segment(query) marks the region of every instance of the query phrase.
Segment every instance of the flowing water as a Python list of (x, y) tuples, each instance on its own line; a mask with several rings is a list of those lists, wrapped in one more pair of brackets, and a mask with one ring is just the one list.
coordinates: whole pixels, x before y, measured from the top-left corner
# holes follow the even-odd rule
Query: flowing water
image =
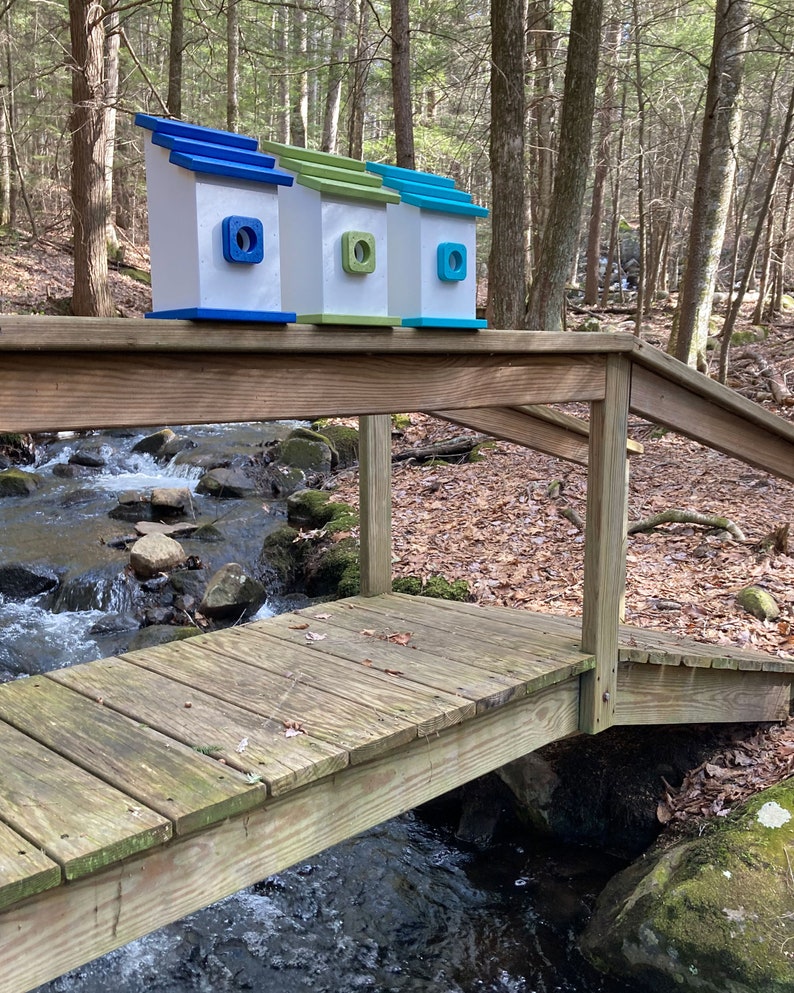
[[(39, 988), (38, 993), (235, 993), (250, 990), (274, 993), (642, 993), (596, 974), (576, 952), (576, 937), (601, 886), (621, 866), (597, 852), (530, 842), (514, 824), (485, 850), (464, 846), (455, 840), (456, 811), (452, 801), (399, 817), (339, 846)], [(195, 487), (197, 470), (159, 466), (146, 456), (127, 456), (135, 437), (97, 436), (93, 441), (107, 448), (108, 466), (89, 480), (67, 480), (51, 475), (54, 465), (65, 461), (78, 442), (66, 438), (50, 446), (37, 469), (48, 479), (45, 488), (33, 498), (9, 498), (1, 502), (0, 565), (12, 562), (43, 563), (72, 585), (74, 602), (47, 594), (21, 602), (0, 602), (0, 679), (14, 678), (123, 651), (131, 633), (103, 634), (101, 621), (109, 612), (123, 614), (136, 595), (123, 573), (124, 554), (102, 542), (127, 527), (106, 517), (122, 490), (174, 485)], [(256, 500), (230, 502), (225, 508), (197, 499), (198, 514), (216, 518), (229, 538), (221, 553), (226, 560), (255, 561), (264, 532), (283, 518), (283, 508)], [(244, 452), (262, 443), (261, 426), (248, 425), (203, 431), (209, 443)]]

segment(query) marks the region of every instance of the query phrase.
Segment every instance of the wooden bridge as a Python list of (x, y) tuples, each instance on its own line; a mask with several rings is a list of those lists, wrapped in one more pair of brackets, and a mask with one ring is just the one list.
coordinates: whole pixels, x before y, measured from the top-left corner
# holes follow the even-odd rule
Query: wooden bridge
[[(788, 716), (794, 664), (764, 655), (702, 644), (621, 625), (625, 570), (626, 510), (630, 411), (782, 478), (794, 481), (794, 427), (627, 335), (416, 331), (411, 329), (327, 330), (147, 321), (98, 321), (0, 316), (0, 432), (243, 421), (361, 414), (361, 596), (215, 633), (6, 684), (0, 692), (0, 972), (2, 993), (24, 991), (384, 820), (563, 736), (625, 724), (778, 720)], [(589, 465), (583, 615), (579, 620), (391, 594), (389, 416), (392, 411), (427, 411), (507, 440)], [(572, 401), (590, 403), (589, 424), (542, 405)]]

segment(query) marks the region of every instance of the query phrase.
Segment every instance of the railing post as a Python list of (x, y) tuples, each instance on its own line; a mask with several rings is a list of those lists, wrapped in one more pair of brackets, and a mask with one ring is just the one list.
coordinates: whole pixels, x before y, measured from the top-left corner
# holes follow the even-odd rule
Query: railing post
[(360, 561), (361, 593), (366, 596), (372, 596), (391, 591), (392, 576), (391, 571), (392, 552), (391, 535), (391, 419), (389, 415), (365, 415), (360, 418), (359, 426), (360, 478)]
[(591, 409), (588, 472), (582, 632), (582, 651), (595, 654), (597, 667), (581, 676), (580, 697), (580, 730), (593, 734), (611, 726), (614, 719), (617, 676), (619, 623), (623, 615), (626, 567), (627, 473), (627, 436), (631, 362), (621, 354), (611, 354), (606, 357), (606, 394), (604, 400), (592, 402)]

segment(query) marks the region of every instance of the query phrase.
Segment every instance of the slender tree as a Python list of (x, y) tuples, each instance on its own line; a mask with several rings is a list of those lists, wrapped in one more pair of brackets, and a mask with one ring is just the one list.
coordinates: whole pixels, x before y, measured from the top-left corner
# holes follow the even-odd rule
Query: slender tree
[(603, 7), (602, 0), (573, 0), (570, 34), (563, 99), (559, 150), (550, 215), (545, 229), (536, 271), (530, 288), (526, 326), (532, 330), (558, 332), (564, 329), (565, 288), (576, 247), (589, 168)]
[(713, 295), (733, 188), (741, 126), (741, 93), (750, 19), (750, 0), (717, 0), (713, 41), (686, 263), (670, 350), (679, 359), (706, 372), (706, 343)]
[(184, 42), (184, 11), (183, 0), (171, 0), (171, 14), (169, 41), (168, 86), (167, 104), (169, 113), (176, 118), (180, 118), (182, 114), (183, 58)]
[(413, 107), (411, 91), (411, 63), (410, 38), (409, 0), (391, 0), (391, 73), (397, 164), (401, 168), (415, 169), (415, 159), (413, 119)]
[(105, 25), (103, 8), (93, 0), (69, 0), (71, 45), (72, 111), (70, 122), (72, 157), (72, 215), (74, 238), (74, 284), (71, 309), (78, 316), (114, 316), (115, 310), (109, 287), (106, 242), (107, 204), (105, 193), (105, 173), (107, 134), (107, 117), (105, 111), (104, 49)]
[(523, 327), (526, 307), (525, 186), (525, 107), (524, 88), (526, 11), (521, 0), (491, 0), (491, 34), (492, 42), (490, 160), (492, 181), (491, 242), (487, 309), (489, 323), (496, 328), (514, 329)]

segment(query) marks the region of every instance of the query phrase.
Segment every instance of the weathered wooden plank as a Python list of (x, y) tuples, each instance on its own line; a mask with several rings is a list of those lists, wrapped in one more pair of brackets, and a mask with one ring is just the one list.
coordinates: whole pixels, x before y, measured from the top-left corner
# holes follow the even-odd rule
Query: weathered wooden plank
[(591, 405), (590, 448), (588, 471), (582, 630), (582, 649), (596, 655), (596, 667), (582, 677), (580, 730), (595, 733), (610, 726), (613, 719), (617, 681), (618, 645), (618, 627), (623, 613), (626, 567), (627, 467), (626, 453), (631, 365), (620, 356), (608, 356), (606, 398)]
[(348, 755), (345, 749), (303, 734), (286, 738), (284, 726), (200, 692), (122, 659), (110, 658), (53, 671), (47, 676), (94, 700), (101, 698), (105, 706), (180, 741), (194, 749), (224, 760), (230, 767), (261, 777), (272, 795), (278, 795), (338, 771), (347, 765)]
[(351, 763), (361, 762), (413, 740), (417, 734), (416, 726), (406, 717), (382, 713), (369, 706), (325, 693), (306, 683), (305, 676), (285, 665), (282, 674), (249, 664), (241, 664), (240, 658), (224, 655), (214, 650), (216, 634), (191, 639), (178, 645), (178, 651), (166, 651), (170, 646), (138, 651), (123, 657), (136, 665), (140, 665), (280, 724), (296, 722), (311, 736), (348, 750)]
[(587, 440), (580, 435), (511, 407), (483, 407), (473, 410), (461, 410), (445, 409), (430, 411), (433, 415), (499, 439), (517, 444), (582, 465), (587, 465), (588, 449)]
[(784, 720), (788, 717), (791, 692), (791, 679), (783, 674), (661, 665), (657, 666), (628, 663), (620, 663), (615, 721), (619, 724), (666, 724), (720, 722), (760, 722)]
[[(401, 671), (404, 682), (456, 694), (476, 704), (478, 712), (502, 705), (517, 697), (526, 695), (526, 681), (520, 677), (506, 672), (498, 673), (448, 657), (442, 657), (412, 647), (407, 653), (404, 647), (368, 633), (364, 633), (361, 616), (347, 606), (347, 601), (323, 605), (323, 612), (330, 615), (327, 620), (315, 620), (316, 608), (308, 608), (294, 616), (311, 618), (312, 629), (323, 633), (341, 628), (347, 632), (347, 644), (359, 648), (358, 658), (370, 662), (372, 669), (383, 672)], [(323, 643), (325, 652), (339, 655), (338, 642), (333, 639)], [(348, 661), (349, 648), (342, 659)]]
[(62, 877), (61, 868), (36, 847), (4, 824), (0, 823), (0, 910), (25, 898), (59, 885)]
[(374, 416), (366, 415), (360, 419), (360, 479), (359, 483), (360, 501), (360, 580), (362, 593), (367, 597), (390, 591), (392, 582), (391, 497), (391, 417), (387, 413)]
[(410, 631), (409, 646), (439, 656), (441, 660), (454, 658), (499, 673), (507, 673), (521, 678), (525, 681), (526, 693), (531, 693), (542, 687), (578, 674), (592, 665), (592, 658), (577, 651), (555, 652), (546, 645), (529, 645), (519, 632), (511, 639), (509, 634), (503, 637), (497, 634), (485, 638), (452, 622), (445, 625), (434, 623), (439, 617), (431, 609), (429, 614), (420, 619), (419, 612), (428, 608), (420, 603), (403, 608), (404, 616), (390, 606), (390, 597), (356, 600), (355, 611), (364, 620), (368, 614), (372, 617), (371, 628), (381, 624), (381, 633), (387, 635)]
[[(705, 383), (717, 385), (703, 377), (704, 383), (688, 388), (647, 369), (635, 367), (632, 379), (631, 408), (634, 413), (762, 470), (794, 482), (794, 430), (781, 418), (768, 414), (762, 418), (749, 408), (758, 406), (739, 397), (744, 403), (731, 409), (723, 405), (730, 401), (721, 393), (717, 394), (710, 388), (707, 396), (699, 395), (706, 390)], [(722, 386), (726, 393), (733, 393)]]
[(200, 322), (126, 318), (122, 319), (28, 316), (4, 314), (0, 316), (0, 351), (21, 350), (46, 351), (110, 351), (220, 352), (225, 351), (304, 353), (357, 353), (364, 352), (430, 354), (470, 353), (601, 353), (633, 350), (636, 342), (632, 335), (611, 333), (579, 335), (488, 329), (470, 332), (453, 332), (429, 329), (366, 327), (328, 329), (309, 325), (270, 325), (204, 321)]
[(575, 681), (559, 685), (428, 738), (415, 741), (397, 754), (345, 770), (333, 777), (185, 839), (178, 839), (146, 858), (136, 858), (111, 871), (57, 889), (0, 914), (0, 970), (7, 993), (21, 993), (163, 925), (313, 855), (342, 840), (576, 730), (578, 701)]
[(172, 835), (170, 821), (86, 772), (16, 729), (0, 722), (0, 752), (3, 756), (0, 773), (1, 818), (12, 828), (28, 839), (62, 867), (66, 879), (75, 879), (150, 847), (161, 844)]
[[(589, 426), (587, 422), (570, 414), (541, 405), (533, 404), (516, 407), (491, 407), (472, 410), (443, 410), (431, 411), (434, 415), (505, 441), (523, 445), (529, 448), (582, 465), (587, 466)], [(643, 445), (628, 438), (627, 453), (639, 453), (643, 451)]]
[(336, 708), (343, 711), (351, 702), (367, 707), (382, 716), (389, 715), (410, 721), (419, 736), (429, 734), (473, 716), (476, 709), (472, 703), (456, 695), (412, 685), (408, 687), (398, 678), (360, 664), (358, 647), (345, 631), (338, 630), (329, 636), (335, 639), (338, 652), (355, 663), (344, 668), (337, 657), (325, 654), (326, 641), (307, 644), (304, 631), (290, 630), (290, 623), (295, 624), (295, 617), (285, 617), (216, 633), (207, 647), (224, 656), (278, 674), (288, 671), (294, 679), (330, 696)]
[(240, 773), (171, 739), (113, 712), (52, 680), (40, 676), (3, 685), (0, 695), (0, 718), (101, 779), (171, 820), (177, 833), (186, 833), (261, 804), (267, 795), (264, 786), (248, 783)]
[[(485, 651), (482, 664), (486, 665), (491, 653), (486, 650), (489, 645), (514, 650), (518, 646), (535, 660), (549, 659), (554, 663), (571, 659), (592, 661), (592, 657), (582, 653), (578, 633), (572, 637), (565, 634), (538, 630), (534, 624), (515, 624), (508, 626), (498, 617), (493, 616), (488, 608), (462, 604), (457, 602), (403, 594), (391, 594), (372, 603), (352, 598), (348, 602), (364, 610), (370, 608), (379, 610), (386, 619), (392, 618), (395, 623), (420, 625), (434, 631), (443, 631), (450, 635), (445, 642), (444, 654), (449, 655), (457, 641), (462, 639), (475, 647), (478, 653)], [(528, 619), (533, 615), (525, 614)]]
[[(177, 363), (168, 353), (140, 352), (131, 357), (121, 352), (7, 352), (0, 367), (0, 431), (21, 431), (155, 425), (172, 422), (205, 423), (377, 413), (448, 407), (477, 407), (498, 402), (510, 403), (588, 400), (604, 396), (604, 361), (597, 355), (425, 356), (420, 363), (412, 356), (363, 354), (354, 356), (239, 353), (181, 353)], [(135, 404), (119, 403), (119, 396), (135, 396)]]

